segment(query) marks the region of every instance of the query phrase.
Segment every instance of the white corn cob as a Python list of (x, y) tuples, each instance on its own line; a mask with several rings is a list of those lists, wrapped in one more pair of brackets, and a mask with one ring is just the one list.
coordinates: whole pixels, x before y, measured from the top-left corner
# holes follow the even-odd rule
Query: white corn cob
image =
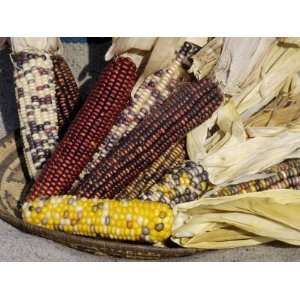
[[(25, 49), (25, 50), (14, 54), (13, 57), (15, 67), (14, 72), (18, 110), (20, 123), (21, 134), (24, 146), (24, 154), (28, 170), (30, 177), (35, 178), (38, 172), (49, 157), (57, 142), (58, 136), (58, 128), (57, 111), (55, 97), (55, 89), (53, 67), (52, 61), (48, 52), (37, 49)], [(17, 38), (11, 41), (16, 43)]]

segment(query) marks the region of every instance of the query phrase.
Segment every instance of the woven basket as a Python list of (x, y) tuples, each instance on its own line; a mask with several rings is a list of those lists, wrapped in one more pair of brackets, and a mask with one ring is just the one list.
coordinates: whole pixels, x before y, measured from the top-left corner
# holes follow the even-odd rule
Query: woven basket
[(18, 200), (26, 194), (26, 190), (28, 190), (27, 177), (24, 173), (24, 163), (20, 146), (19, 134), (14, 135), (9, 135), (0, 141), (0, 155), (1, 159), (0, 166), (0, 218), (15, 227), (25, 232), (40, 236), (57, 242), (78, 250), (98, 255), (108, 254), (112, 256), (129, 258), (134, 259), (158, 259), (172, 257), (178, 257), (191, 255), (201, 251), (196, 249), (189, 249), (176, 247), (176, 245), (171, 244), (167, 247), (161, 248), (145, 244), (129, 243), (84, 237), (81, 237), (56, 231), (52, 231), (36, 226), (31, 225), (24, 222), (20, 219), (17, 207)]

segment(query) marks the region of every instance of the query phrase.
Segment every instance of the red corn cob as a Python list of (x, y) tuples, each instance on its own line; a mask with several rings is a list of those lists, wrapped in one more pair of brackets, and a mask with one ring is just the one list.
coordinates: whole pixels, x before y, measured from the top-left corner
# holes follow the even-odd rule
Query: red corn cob
[(47, 196), (63, 194), (67, 193), (75, 179), (80, 173), (82, 169), (92, 157), (99, 144), (103, 141), (119, 114), (124, 108), (130, 99), (130, 94), (137, 77), (135, 65), (130, 58), (119, 57), (109, 64), (100, 76), (97, 83), (62, 140), (59, 144), (45, 168), (33, 186), (27, 199), (32, 199), (38, 196)]
[(51, 57), (53, 64), (53, 69), (54, 73), (56, 100), (58, 120), (59, 130), (59, 136), (62, 132), (70, 122), (71, 118), (74, 114), (74, 109), (78, 103), (79, 97), (79, 89), (71, 70), (66, 62), (62, 56), (56, 55)]
[(84, 180), (79, 185), (75, 193), (81, 196), (88, 197), (98, 196), (112, 198), (121, 191), (128, 185), (144, 170), (151, 164), (174, 143), (175, 143), (185, 136), (188, 132), (209, 118), (221, 103), (222, 99), (221, 93), (216, 84), (209, 80), (203, 80), (198, 82), (184, 84), (177, 89), (162, 105), (155, 105), (149, 115), (143, 119), (112, 153), (101, 161), (93, 172)]

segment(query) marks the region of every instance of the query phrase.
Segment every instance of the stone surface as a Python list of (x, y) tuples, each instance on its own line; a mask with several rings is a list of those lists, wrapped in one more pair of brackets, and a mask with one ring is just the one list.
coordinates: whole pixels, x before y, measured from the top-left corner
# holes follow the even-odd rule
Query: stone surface
[[(72, 249), (46, 239), (31, 235), (21, 232), (10, 225), (0, 220), (0, 261), (88, 261), (132, 261), (127, 259), (122, 259), (106, 256), (96, 256), (92, 255)], [(211, 251), (206, 251), (193, 256), (188, 257), (168, 259), (162, 261), (185, 261), (214, 262), (229, 261), (233, 262), (240, 261), (300, 261), (300, 248), (292, 247), (287, 247), (281, 244), (263, 245), (254, 247), (250, 247)]]

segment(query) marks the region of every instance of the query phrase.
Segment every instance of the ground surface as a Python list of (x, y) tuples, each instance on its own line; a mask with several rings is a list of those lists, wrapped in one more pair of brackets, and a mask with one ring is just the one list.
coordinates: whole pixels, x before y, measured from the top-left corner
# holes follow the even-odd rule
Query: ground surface
[[(126, 261), (106, 256), (98, 257), (68, 248), (48, 240), (27, 234), (23, 233), (2, 221), (0, 221), (0, 261)], [(289, 247), (279, 244), (226, 250), (208, 251), (190, 257), (171, 259), (168, 261), (300, 261), (300, 248)], [(103, 66), (104, 62), (98, 59), (104, 54), (108, 44), (105, 46), (97, 44), (65, 44), (65, 55), (73, 71), (81, 86), (81, 91), (84, 95), (89, 89), (99, 71)], [(18, 125), (15, 104), (15, 100), (12, 77), (12, 66), (7, 51), (0, 51), (0, 138), (4, 137), (8, 132), (12, 132)]]
[[(41, 238), (27, 234), (21, 232), (10, 225), (0, 221), (0, 261), (127, 261), (129, 260), (105, 256), (96, 256), (85, 253), (66, 247), (54, 242)], [(272, 245), (261, 245), (261, 246), (223, 250), (211, 251), (207, 251), (193, 256), (173, 259), (168, 259), (168, 261), (204, 261), (208, 262), (229, 261), (300, 261), (300, 248), (288, 247), (281, 245), (274, 246)]]

